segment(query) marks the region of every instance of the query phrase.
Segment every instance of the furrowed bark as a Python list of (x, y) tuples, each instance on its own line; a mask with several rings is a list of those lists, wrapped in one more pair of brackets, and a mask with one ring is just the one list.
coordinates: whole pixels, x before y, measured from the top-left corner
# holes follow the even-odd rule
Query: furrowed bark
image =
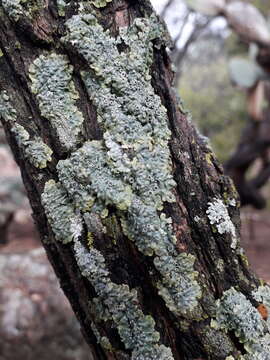
[(210, 149), (194, 128), (171, 86), (173, 76), (166, 50), (167, 33), (155, 15), (148, 1), (37, 1), (1, 0), (0, 46), (3, 54), (0, 59), (1, 116), (8, 140), (20, 168), (33, 211), (34, 218), (50, 261), (81, 325), (82, 331), (95, 359), (241, 359), (255, 359), (269, 350), (268, 330), (266, 322), (258, 309), (259, 304), (267, 309), (269, 292), (250, 271), (239, 243), (239, 203), (235, 189), (230, 179), (226, 177)]

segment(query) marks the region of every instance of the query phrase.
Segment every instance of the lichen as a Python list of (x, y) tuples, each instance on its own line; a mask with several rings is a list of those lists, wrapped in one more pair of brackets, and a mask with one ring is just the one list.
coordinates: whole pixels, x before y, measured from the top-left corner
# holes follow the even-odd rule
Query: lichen
[(57, 183), (53, 180), (49, 180), (45, 185), (44, 190), (41, 197), (45, 212), (54, 234), (56, 239), (66, 244), (74, 240), (74, 239), (78, 239), (82, 232), (82, 220), (79, 214), (76, 213), (73, 205), (69, 199), (66, 192), (61, 184)]
[(51, 125), (58, 135), (60, 143), (68, 150), (73, 149), (80, 139), (81, 128), (84, 119), (82, 114), (78, 109), (76, 105), (76, 100), (79, 96), (72, 79), (73, 68), (70, 64), (66, 56), (53, 53), (52, 54), (39, 56), (31, 65), (29, 69), (29, 74), (32, 81), (32, 85), (31, 89), (36, 96), (38, 101), (42, 116), (49, 120)]
[(100, 8), (105, 7), (109, 4), (108, 3), (112, 2), (112, 0), (93, 0), (89, 2), (92, 3), (95, 7)]
[[(256, 290), (252, 292), (252, 296), (253, 296), (255, 300), (262, 304), (266, 307), (269, 316), (270, 314), (270, 286), (268, 285), (264, 285), (266, 286), (259, 286)], [(270, 318), (268, 315), (267, 320), (266, 319), (269, 328), (270, 330)]]
[(97, 249), (93, 248), (88, 251), (79, 241), (75, 241), (74, 247), (76, 260), (82, 275), (88, 279), (94, 288), (98, 296), (102, 306), (110, 315), (126, 348), (132, 350), (132, 360), (139, 360), (147, 359), (152, 360), (174, 360), (170, 348), (158, 344), (160, 336), (155, 329), (155, 323), (153, 319), (150, 315), (144, 315), (139, 304), (136, 290), (130, 290), (127, 285), (120, 285), (116, 284), (110, 280), (109, 273), (106, 267), (105, 260), (103, 256)]
[(234, 349), (233, 343), (228, 335), (226, 336), (223, 331), (214, 329), (209, 326), (205, 326), (202, 331), (201, 335), (202, 337), (202, 341), (204, 348), (209, 356), (212, 355), (216, 355), (218, 354), (220, 359), (224, 359), (224, 358), (232, 353)]
[(30, 140), (30, 136), (28, 132), (24, 128), (24, 127), (18, 124), (14, 124), (11, 130), (14, 134), (18, 144), (21, 149), (24, 153), (29, 162), (36, 167), (42, 169), (46, 168), (48, 162), (52, 160), (51, 156), (53, 152), (48, 145), (44, 143), (40, 137), (36, 137), (34, 140)]
[[(200, 287), (196, 279), (197, 275), (193, 268), (194, 260), (193, 256), (185, 254), (179, 255), (170, 220), (161, 212), (164, 202), (175, 202), (173, 191), (175, 184), (173, 177), (168, 142), (171, 134), (167, 124), (167, 113), (151, 84), (150, 68), (153, 56), (153, 41), (161, 37), (165, 30), (157, 22), (155, 16), (148, 19), (137, 19), (130, 28), (121, 28), (119, 37), (115, 39), (99, 25), (95, 17), (91, 14), (74, 16), (66, 22), (68, 32), (63, 41), (74, 48), (86, 61), (93, 72), (83, 72), (82, 76), (88, 92), (97, 109), (98, 120), (104, 131), (104, 139), (100, 141), (89, 141), (71, 155), (70, 159), (60, 161), (57, 166), (59, 179), (66, 189), (70, 197), (74, 198), (77, 207), (82, 211), (89, 211), (86, 203), (95, 201), (96, 213), (98, 208), (104, 210), (109, 205), (115, 206), (119, 212), (124, 232), (136, 245), (141, 252), (148, 256), (154, 256), (154, 265), (162, 277), (157, 286), (168, 307), (177, 314), (185, 314), (199, 305), (197, 300), (201, 295)], [(125, 44), (127, 49), (122, 54), (118, 49), (118, 43)]]
[(20, 17), (24, 15), (23, 9), (21, 5), (21, 0), (2, 0), (2, 5), (5, 11), (8, 15), (10, 17), (15, 21), (18, 21)]
[(17, 113), (16, 109), (12, 106), (10, 99), (6, 91), (2, 91), (0, 94), (0, 115), (3, 120), (7, 122), (13, 123), (16, 121), (17, 117)]
[(17, 22), (20, 18), (24, 18), (27, 17), (31, 18), (36, 11), (43, 7), (44, 7), (44, 1), (42, 0), (2, 0), (2, 4), (3, 8), (6, 13), (13, 21)]
[(252, 292), (253, 297), (259, 302), (262, 303), (270, 309), (270, 286), (266, 285), (264, 286), (259, 286), (256, 290)]
[(241, 342), (248, 342), (253, 341), (264, 335), (265, 327), (263, 321), (260, 316), (257, 310), (252, 305), (250, 301), (242, 293), (237, 291), (233, 287), (228, 290), (224, 292), (221, 299), (217, 300), (216, 305), (217, 305), (216, 322), (212, 322), (212, 325), (217, 325), (218, 329), (233, 330)]
[(92, 321), (91, 323), (91, 327), (94, 334), (96, 338), (98, 343), (102, 346), (102, 348), (108, 351), (112, 351), (113, 349), (113, 348), (108, 338), (104, 336), (101, 336), (96, 326)]
[(215, 198), (213, 202), (209, 202), (208, 204), (208, 208), (206, 211), (206, 213), (210, 222), (210, 224), (215, 225), (216, 228), (219, 234), (223, 234), (226, 233), (231, 234), (232, 238), (231, 248), (235, 249), (237, 245), (237, 243), (236, 230), (234, 225), (230, 218), (227, 207), (225, 205), (221, 199)]
[(57, 4), (58, 12), (59, 16), (65, 16), (65, 14), (66, 8), (68, 4), (67, 4), (66, 0), (57, 0)]
[[(270, 349), (270, 342), (269, 328), (258, 311), (245, 296), (245, 295), (237, 291), (233, 287), (226, 291), (225, 291), (221, 299), (217, 300), (216, 305), (217, 305), (216, 320), (211, 322), (211, 324), (214, 328), (223, 329), (226, 331), (234, 331), (235, 334), (244, 345), (247, 355), (245, 355), (240, 359), (251, 360), (264, 360), (269, 359)], [(262, 300), (265, 293), (261, 288), (258, 292), (252, 293), (258, 300)]]

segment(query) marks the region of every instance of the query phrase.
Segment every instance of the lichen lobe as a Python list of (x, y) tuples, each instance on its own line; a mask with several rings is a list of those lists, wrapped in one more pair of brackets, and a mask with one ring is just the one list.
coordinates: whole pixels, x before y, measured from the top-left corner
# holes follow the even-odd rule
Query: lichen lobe
[(76, 100), (79, 96), (72, 79), (73, 68), (70, 64), (66, 56), (53, 53), (48, 55), (40, 55), (31, 65), (29, 69), (29, 75), (32, 82), (31, 90), (36, 95), (42, 115), (50, 122), (52, 127), (56, 132), (62, 146), (69, 150), (73, 149), (80, 140), (80, 136), (84, 119), (82, 114), (76, 106)]

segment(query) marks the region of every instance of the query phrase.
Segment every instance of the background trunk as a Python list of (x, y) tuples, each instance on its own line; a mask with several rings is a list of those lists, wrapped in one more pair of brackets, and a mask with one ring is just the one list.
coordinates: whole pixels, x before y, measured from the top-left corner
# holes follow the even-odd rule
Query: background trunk
[[(0, 107), (3, 125), (16, 160), (19, 164), (42, 241), (63, 289), (71, 304), (95, 359), (221, 359), (246, 353), (242, 343), (254, 343), (245, 332), (240, 339), (236, 323), (211, 327), (211, 320), (219, 317), (218, 312), (221, 306), (215, 301), (223, 296), (224, 291), (234, 287), (243, 298), (259, 325), (266, 327), (266, 322), (260, 318), (258, 297), (252, 295), (259, 285), (258, 281), (249, 271), (246, 259), (239, 245), (239, 206), (235, 189), (229, 178), (224, 175), (211, 150), (196, 131), (179, 103), (171, 86), (173, 75), (167, 54), (163, 31), (157, 24), (148, 1), (91, 1), (85, 2), (45, 1), (39, 0), (27, 2), (1, 0), (0, 46), (3, 54), (0, 59), (0, 85), (2, 90)], [(91, 168), (98, 182), (93, 204), (84, 202), (84, 209), (77, 204), (83, 201), (73, 192), (87, 168), (83, 162), (87, 156), (87, 145), (100, 157), (105, 145), (112, 151), (108, 137), (103, 138), (109, 131), (102, 121), (101, 105), (107, 113), (115, 98), (121, 100), (125, 95), (124, 79), (145, 71), (145, 67), (150, 68), (152, 86), (156, 95), (152, 104), (161, 101), (166, 108), (171, 136), (168, 143), (173, 166), (169, 166), (177, 185), (172, 191), (176, 202), (164, 202), (162, 211), (173, 224), (167, 223), (158, 205), (153, 216), (149, 215), (142, 195), (122, 192), (99, 194), (101, 183), (99, 168)], [(120, 68), (110, 68), (110, 55), (107, 59), (109, 67), (104, 70), (98, 43), (112, 48), (111, 55), (126, 59), (127, 72), (114, 77)], [(176, 239), (172, 250), (154, 249), (160, 229), (154, 229), (159, 220), (164, 232), (173, 233)], [(95, 15), (102, 27), (111, 33), (104, 36), (93, 17), (82, 23), (80, 17), (74, 27), (65, 21), (78, 13), (79, 7), (82, 18), (87, 11)], [(132, 30), (113, 47), (109, 40), (124, 26), (131, 26)], [(143, 49), (140, 39), (147, 31), (147, 23), (132, 25), (137, 17), (143, 17), (152, 24)], [(112, 187), (124, 180), (125, 173), (120, 171), (115, 176), (108, 162), (104, 167), (111, 170)], [(121, 147), (122, 159), (132, 158), (135, 147)], [(92, 43), (88, 44), (89, 34), (80, 32), (84, 26), (92, 31)], [(63, 93), (50, 93), (50, 78), (55, 82), (55, 88)], [(103, 89), (108, 89), (108, 107), (104, 106)], [(80, 185), (86, 200), (89, 193), (83, 181)], [(250, 318), (242, 316), (241, 323), (248, 326)], [(141, 111), (140, 101), (131, 116)], [(131, 208), (137, 204), (138, 215), (133, 214)], [(57, 107), (63, 100), (62, 117)], [(141, 227), (140, 222), (145, 215), (146, 227)], [(74, 183), (67, 184), (69, 175)], [(264, 336), (258, 331), (256, 339)], [(123, 109), (115, 117), (120, 119)], [(88, 73), (88, 77), (82, 74), (81, 69)], [(76, 221), (69, 230), (70, 221)], [(77, 152), (83, 146), (84, 152)]]

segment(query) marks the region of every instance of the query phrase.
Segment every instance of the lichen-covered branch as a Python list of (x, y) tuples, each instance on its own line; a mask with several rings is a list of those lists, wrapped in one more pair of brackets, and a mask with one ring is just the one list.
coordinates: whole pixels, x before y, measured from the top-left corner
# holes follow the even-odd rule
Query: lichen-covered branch
[[(0, 44), (3, 55), (0, 59), (0, 115), (16, 159), (20, 166), (42, 240), (50, 260), (81, 324), (83, 333), (96, 359), (170, 360), (175, 359), (261, 359), (268, 348), (269, 329), (267, 320), (258, 309), (269, 307), (268, 288), (260, 284), (247, 267), (247, 262), (239, 241), (239, 202), (233, 185), (223, 172), (212, 153), (188, 119), (171, 86), (173, 76), (166, 51), (167, 41), (166, 29), (153, 12), (148, 2), (110, 1), (34, 1), (30, 2), (8, 0), (1, 3)], [(234, 309), (241, 306), (248, 310), (235, 313)], [(22, 27), (26, 30), (22, 33), (17, 30)]]

